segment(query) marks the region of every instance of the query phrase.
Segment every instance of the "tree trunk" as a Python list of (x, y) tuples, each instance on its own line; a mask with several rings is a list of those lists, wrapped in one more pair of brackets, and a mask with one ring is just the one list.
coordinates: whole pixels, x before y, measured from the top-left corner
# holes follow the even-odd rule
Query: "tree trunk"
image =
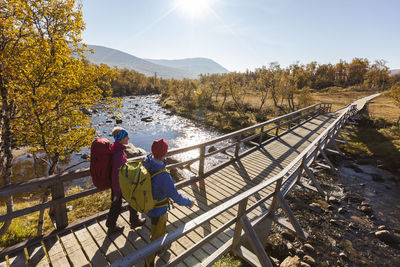
[(225, 90), (224, 95), (224, 97), (223, 102), (221, 106), (222, 110), (223, 108), (227, 98), (227, 93)]
[[(50, 207), (49, 213), (52, 218), (53, 221), (55, 221), (57, 229), (61, 229), (65, 228), (68, 224), (68, 218), (67, 214), (66, 203), (61, 203)], [(56, 199), (63, 198), (65, 197), (64, 186), (62, 182), (51, 187), (52, 200)], [(47, 175), (51, 175), (55, 173), (55, 170), (59, 160), (59, 155), (60, 154), (56, 153), (55, 154), (50, 160), (51, 164)]]
[[(2, 170), (1, 173), (2, 179), (3, 177), (4, 186), (11, 183), (12, 167), (12, 163), (13, 157), (11, 149), (12, 147), (12, 140), (11, 127), (10, 123), (13, 116), (13, 102), (10, 103), (8, 97), (8, 91), (2, 83), (1, 82), (0, 86), (2, 100), (1, 111), (1, 118), (0, 122), (1, 126), (1, 140), (2, 142), (0, 156), (0, 165)], [(13, 212), (13, 196), (11, 196), (6, 199), (7, 214)], [(10, 225), (12, 220), (6, 220), (0, 230), (0, 236), (4, 235), (7, 231)], [(2, 81), (0, 75), (0, 82)]]
[(215, 103), (218, 103), (218, 98), (221, 88), (222, 87), (218, 87), (218, 88), (215, 95)]

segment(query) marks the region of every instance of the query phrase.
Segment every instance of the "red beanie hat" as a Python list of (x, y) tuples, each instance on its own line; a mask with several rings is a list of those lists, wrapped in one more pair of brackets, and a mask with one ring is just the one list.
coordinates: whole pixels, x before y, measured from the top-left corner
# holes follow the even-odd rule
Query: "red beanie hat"
[(159, 159), (160, 159), (166, 155), (168, 150), (168, 143), (163, 139), (158, 139), (160, 140), (156, 140), (152, 143), (151, 150), (154, 158)]

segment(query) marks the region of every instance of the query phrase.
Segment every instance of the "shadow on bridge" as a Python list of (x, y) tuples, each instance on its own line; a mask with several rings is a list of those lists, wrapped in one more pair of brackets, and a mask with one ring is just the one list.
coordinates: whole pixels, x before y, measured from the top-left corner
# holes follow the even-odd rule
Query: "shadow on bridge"
[[(257, 149), (247, 157), (245, 162), (240, 159), (233, 162), (225, 168), (212, 175), (204, 180), (206, 188), (194, 186), (182, 188), (184, 192), (193, 194), (199, 206), (199, 210), (189, 214), (185, 215), (185, 218), (180, 218), (185, 222), (190, 220), (227, 201), (235, 196), (260, 183), (268, 177), (272, 177), (285, 167), (287, 163), (294, 159), (301, 151), (301, 149), (309, 145), (316, 136), (330, 125), (330, 121), (334, 119), (334, 114), (323, 115), (323, 119), (317, 118), (311, 119), (295, 127), (290, 132), (274, 140), (274, 147), (277, 143), (290, 149), (284, 149), (282, 153), (271, 154), (268, 150), (268, 140), (265, 145)], [(232, 185), (228, 178), (235, 173), (228, 172), (229, 166), (233, 167), (236, 173), (244, 181), (244, 185)], [(212, 226), (209, 221), (201, 226), (204, 236), (212, 231)], [(219, 185), (230, 188), (231, 192), (218, 191)], [(287, 143), (285, 136), (288, 134), (292, 135), (289, 138), (293, 139), (296, 135), (295, 142)], [(258, 193), (254, 195), (256, 200), (260, 200), (263, 197)], [(260, 206), (263, 211), (267, 211), (268, 207), (265, 204)], [(218, 199), (213, 198), (216, 195), (220, 195)], [(266, 158), (260, 159), (260, 154)], [(303, 135), (296, 132), (301, 130)], [(318, 120), (322, 123), (313, 123)], [(265, 163), (270, 161), (270, 165)], [(232, 212), (230, 215), (235, 216)]]

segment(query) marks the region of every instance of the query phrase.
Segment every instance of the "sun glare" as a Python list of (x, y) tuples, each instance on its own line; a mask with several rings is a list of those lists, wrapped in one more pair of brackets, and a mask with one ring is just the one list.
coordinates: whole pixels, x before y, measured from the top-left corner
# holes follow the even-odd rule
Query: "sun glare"
[(192, 18), (201, 16), (210, 6), (212, 0), (175, 0), (176, 8), (186, 15), (192, 17)]

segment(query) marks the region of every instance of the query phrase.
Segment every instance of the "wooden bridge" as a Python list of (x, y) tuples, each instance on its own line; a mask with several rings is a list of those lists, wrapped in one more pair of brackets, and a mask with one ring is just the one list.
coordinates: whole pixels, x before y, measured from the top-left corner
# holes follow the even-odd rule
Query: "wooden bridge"
[[(275, 223), (293, 231), (298, 237), (305, 239), (307, 235), (303, 230), (290, 209), (285, 197), (295, 185), (325, 193), (309, 168), (311, 164), (318, 164), (335, 170), (326, 153), (342, 153), (338, 147), (336, 142), (346, 142), (340, 130), (349, 131), (346, 125), (355, 123), (351, 120), (367, 102), (378, 95), (374, 95), (359, 100), (338, 111), (331, 112), (331, 104), (325, 103), (317, 104), (254, 126), (225, 135), (197, 145), (173, 150), (168, 153), (168, 157), (194, 150), (199, 151), (198, 156), (178, 163), (168, 165), (168, 169), (181, 168), (190, 168), (194, 176), (175, 184), (182, 194), (196, 200), (196, 205), (191, 209), (175, 205), (168, 211), (167, 235), (150, 243), (150, 224), (149, 219), (144, 227), (130, 230), (128, 211), (123, 211), (118, 219), (118, 223), (126, 226), (122, 234), (107, 235), (105, 223), (106, 211), (69, 225), (65, 205), (69, 201), (89, 195), (97, 193), (98, 189), (92, 189), (64, 197), (64, 183), (90, 175), (88, 169), (65, 173), (10, 185), (0, 188), (0, 198), (23, 193), (28, 193), (38, 189), (51, 187), (53, 195), (50, 201), (0, 216), (0, 222), (54, 206), (56, 210), (55, 222), (57, 229), (50, 233), (5, 249), (0, 254), (2, 266), (143, 266), (143, 259), (164, 247), (169, 249), (160, 257), (156, 256), (156, 265), (203, 266), (211, 265), (229, 250), (256, 266), (272, 266), (260, 240), (264, 240)], [(218, 153), (228, 154), (229, 160), (207, 169), (209, 157)], [(195, 171), (190, 166), (194, 163), (199, 163)], [(277, 213), (278, 208), (282, 211), (278, 218)], [(209, 149), (212, 145), (217, 148), (213, 151)], [(251, 144), (245, 147), (240, 144)]]

